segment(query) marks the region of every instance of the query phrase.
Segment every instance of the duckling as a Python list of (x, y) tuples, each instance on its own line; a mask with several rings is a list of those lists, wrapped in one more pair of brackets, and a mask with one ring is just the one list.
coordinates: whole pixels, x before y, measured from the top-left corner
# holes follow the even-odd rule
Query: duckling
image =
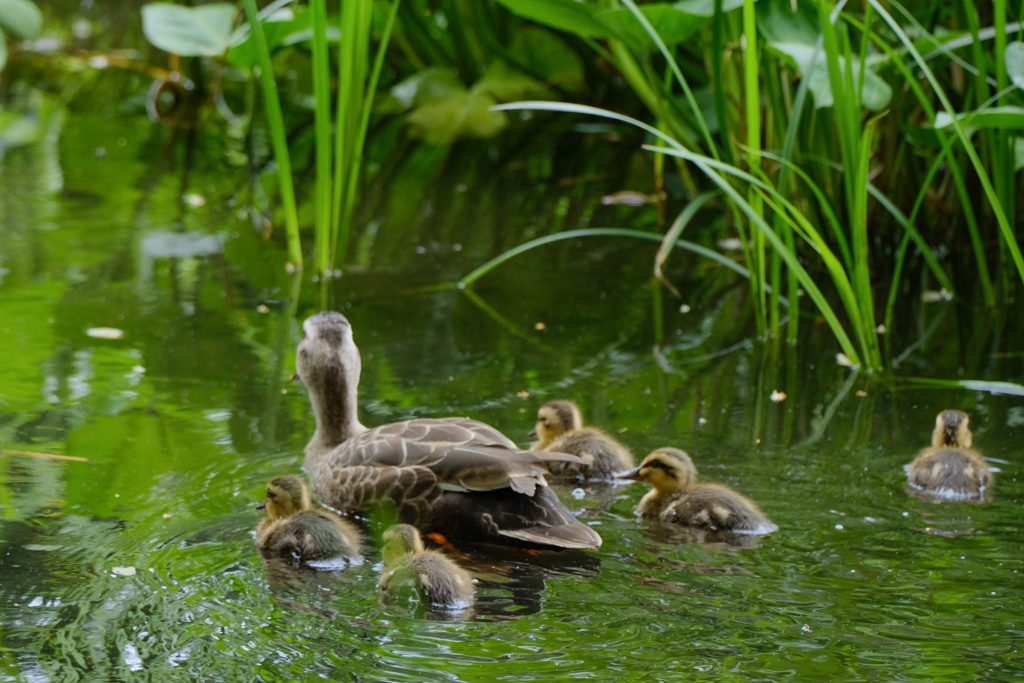
[(978, 451), (972, 449), (972, 434), (969, 428), (969, 416), (960, 410), (945, 410), (937, 416), (931, 446), (922, 450), (907, 467), (909, 483), (915, 489), (949, 500), (967, 500), (984, 497), (986, 490), (991, 488), (994, 482), (994, 475)]
[(256, 534), (256, 549), (264, 559), (280, 558), (302, 562), (329, 560), (346, 557), (358, 557), (360, 547), (360, 534), (355, 526), (327, 510), (312, 503), (308, 489), (303, 479), (297, 475), (289, 474), (276, 477), (267, 483), (267, 499), (256, 508), (269, 514), (259, 522)]
[(361, 360), (349, 321), (337, 312), (322, 312), (305, 320), (296, 359), (297, 377), (307, 386), (317, 428), (305, 449), (304, 467), (310, 474), (314, 493), (329, 506), (344, 512), (361, 513), (380, 503), (394, 505), (402, 521), (414, 525), (424, 533), (439, 533), (451, 540), (479, 541), (549, 549), (597, 549), (602, 541), (597, 532), (574, 517), (544, 480), (552, 462), (581, 462), (571, 454), (520, 450), (510, 439), (490, 425), (465, 417), (419, 418), (368, 428), (359, 422), (357, 402)]
[(394, 595), (404, 587), (411, 586), (429, 603), (436, 606), (465, 607), (473, 600), (474, 588), (470, 574), (441, 552), (425, 549), (418, 530), (409, 524), (397, 524), (387, 529), (383, 536), (382, 552), (385, 568), (378, 582), (379, 589), (385, 594)]
[(565, 453), (578, 456), (583, 464), (556, 462), (549, 463), (548, 468), (552, 475), (582, 479), (586, 478), (607, 479), (616, 473), (633, 467), (635, 463), (631, 450), (598, 428), (584, 426), (581, 411), (575, 403), (565, 400), (548, 401), (538, 411), (536, 431), (529, 436), (540, 439), (531, 446), (531, 450)]
[(688, 454), (676, 448), (662, 448), (654, 451), (646, 457), (638, 468), (616, 475), (616, 478), (642, 481), (652, 486), (652, 490), (645, 495), (635, 510), (644, 518), (657, 518), (663, 522), (722, 530), (752, 533), (769, 533), (778, 529), (750, 499), (722, 485), (707, 483), (697, 484), (697, 470)]

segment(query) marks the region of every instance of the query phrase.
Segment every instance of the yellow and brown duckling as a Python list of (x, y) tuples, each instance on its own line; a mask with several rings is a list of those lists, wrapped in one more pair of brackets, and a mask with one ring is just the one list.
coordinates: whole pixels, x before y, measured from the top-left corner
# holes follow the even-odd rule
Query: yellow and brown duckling
[(470, 574), (441, 552), (425, 549), (418, 530), (409, 524), (397, 524), (387, 529), (383, 535), (382, 552), (384, 563), (384, 570), (378, 582), (379, 589), (386, 595), (394, 596), (404, 588), (412, 588), (430, 605), (460, 608), (466, 607), (473, 601), (474, 587)]
[(662, 448), (654, 451), (644, 459), (640, 466), (630, 471), (617, 475), (618, 478), (645, 482), (652, 487), (635, 509), (643, 518), (656, 518), (663, 522), (728, 531), (751, 533), (770, 533), (778, 529), (750, 499), (722, 485), (707, 483), (697, 483), (697, 470), (688, 454), (676, 448)]
[(531, 450), (565, 453), (579, 457), (583, 463), (552, 462), (547, 465), (552, 475), (584, 479), (610, 479), (615, 473), (634, 467), (634, 457), (628, 448), (598, 428), (584, 426), (581, 411), (575, 403), (567, 400), (554, 400), (546, 403), (539, 409), (535, 432), (530, 435), (540, 440), (531, 445)]
[(950, 500), (966, 500), (983, 498), (994, 482), (993, 473), (978, 451), (972, 449), (972, 434), (969, 428), (969, 416), (960, 410), (945, 410), (937, 416), (931, 446), (922, 450), (907, 467), (909, 483), (913, 488), (925, 493)]
[(360, 551), (361, 538), (357, 528), (326, 509), (313, 504), (305, 481), (297, 475), (290, 474), (276, 477), (268, 482), (266, 500), (257, 507), (261, 511), (266, 511), (269, 515), (260, 521), (256, 534), (256, 548), (260, 555), (266, 559), (278, 558), (301, 563), (357, 557)]

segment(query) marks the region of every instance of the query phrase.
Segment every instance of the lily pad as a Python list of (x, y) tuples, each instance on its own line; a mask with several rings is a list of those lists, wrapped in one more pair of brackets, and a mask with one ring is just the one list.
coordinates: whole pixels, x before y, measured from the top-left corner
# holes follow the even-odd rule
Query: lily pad
[(216, 56), (225, 52), (230, 44), (234, 19), (237, 11), (234, 5), (222, 3), (188, 7), (167, 3), (152, 3), (142, 7), (143, 29), (146, 37), (154, 46), (167, 52), (183, 56)]
[(37, 6), (29, 0), (0, 0), (0, 25), (21, 39), (35, 39), (39, 34), (42, 27), (42, 15)]
[(493, 97), (482, 93), (465, 91), (430, 101), (418, 107), (408, 115), (407, 120), (410, 135), (423, 140), (429, 144), (449, 144), (460, 138), (481, 138), (492, 137), (502, 130), (507, 123), (507, 118), (503, 112), (496, 112), (489, 109), (496, 103)]

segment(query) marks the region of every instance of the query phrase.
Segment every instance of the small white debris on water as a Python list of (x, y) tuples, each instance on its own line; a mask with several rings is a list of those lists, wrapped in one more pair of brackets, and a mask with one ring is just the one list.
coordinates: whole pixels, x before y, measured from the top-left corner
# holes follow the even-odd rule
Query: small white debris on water
[(707, 423), (707, 422), (706, 418), (702, 417), (701, 416), (698, 420), (698, 424), (701, 425), (703, 425)]
[(681, 313), (687, 313), (691, 311), (691, 307), (686, 304), (682, 304), (679, 309)]
[(772, 402), (779, 403), (787, 399), (787, 394), (778, 390), (774, 390), (770, 396), (770, 399)]
[(136, 573), (136, 568), (132, 566), (127, 567), (115, 567), (111, 570), (113, 574), (121, 576), (134, 576)]
[(97, 327), (95, 328), (88, 328), (86, 331), (87, 336), (95, 338), (114, 340), (124, 338), (124, 331), (116, 328), (106, 327)]
[(838, 530), (843, 530), (844, 528), (845, 527), (841, 524), (836, 524), (834, 528)]
[(921, 298), (922, 302), (928, 303), (932, 303), (952, 300), (953, 294), (944, 288), (943, 288), (938, 291), (929, 290), (922, 293)]
[(743, 245), (742, 241), (737, 238), (728, 238), (717, 241), (717, 245), (724, 250), (737, 250), (742, 249)]
[(200, 208), (206, 204), (206, 200), (202, 195), (195, 193), (188, 193), (183, 198), (186, 204), (192, 208)]
[(836, 354), (836, 361), (838, 365), (845, 367), (853, 367), (853, 362), (843, 353), (841, 352)]
[(132, 366), (131, 371), (134, 373), (140, 374), (145, 373), (146, 369), (143, 366), (139, 365), (136, 365)]
[(884, 325), (885, 324), (879, 324), (877, 328), (876, 327), (876, 332), (879, 334), (883, 334), (887, 331)]
[(807, 633), (811, 633), (812, 629), (806, 624), (804, 624), (801, 628), (802, 631)]
[(581, 488), (575, 488), (570, 494), (577, 500), (582, 500), (585, 496), (585, 491)]

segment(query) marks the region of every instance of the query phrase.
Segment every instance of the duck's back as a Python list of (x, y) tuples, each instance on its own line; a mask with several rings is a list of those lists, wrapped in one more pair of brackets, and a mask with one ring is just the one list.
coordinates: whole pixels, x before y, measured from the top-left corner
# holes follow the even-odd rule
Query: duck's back
[(349, 523), (324, 510), (305, 510), (277, 520), (266, 519), (257, 530), (257, 550), (264, 559), (277, 558), (307, 562), (359, 556), (359, 532)]
[(609, 478), (615, 473), (632, 468), (634, 464), (631, 452), (625, 447), (603, 432), (595, 428), (586, 427), (570, 431), (558, 437), (545, 446), (545, 450), (555, 452), (571, 454), (581, 458), (584, 463), (567, 463), (555, 462), (548, 464), (552, 474), (562, 477), (591, 478)]
[(986, 489), (992, 486), (994, 479), (993, 474), (984, 460), (976, 451), (949, 447), (925, 449), (908, 467), (908, 476), (910, 484), (917, 489), (943, 497), (954, 499), (968, 499), (981, 497)]
[(395, 566), (386, 570), (381, 576), (379, 583), (380, 588), (389, 594), (396, 595), (406, 588), (416, 590), (429, 603), (440, 606), (466, 606), (473, 598), (474, 589), (471, 577), (468, 572), (440, 553), (429, 551), (408, 555), (397, 562)]
[(394, 504), (402, 520), (428, 532), (439, 532), (451, 537), (574, 548), (599, 548), (601, 538), (587, 526), (578, 522), (547, 487), (544, 477), (551, 461), (578, 461), (572, 455), (524, 451), (493, 427), (468, 418), (412, 419), (366, 430), (325, 453), (307, 452), (306, 467), (311, 473), (313, 490), (322, 501), (339, 510), (357, 512), (384, 501)]
[(724, 530), (764, 533), (777, 530), (776, 526), (768, 519), (750, 499), (724, 486), (713, 484), (699, 484), (679, 497), (661, 513), (660, 519), (665, 522)]

